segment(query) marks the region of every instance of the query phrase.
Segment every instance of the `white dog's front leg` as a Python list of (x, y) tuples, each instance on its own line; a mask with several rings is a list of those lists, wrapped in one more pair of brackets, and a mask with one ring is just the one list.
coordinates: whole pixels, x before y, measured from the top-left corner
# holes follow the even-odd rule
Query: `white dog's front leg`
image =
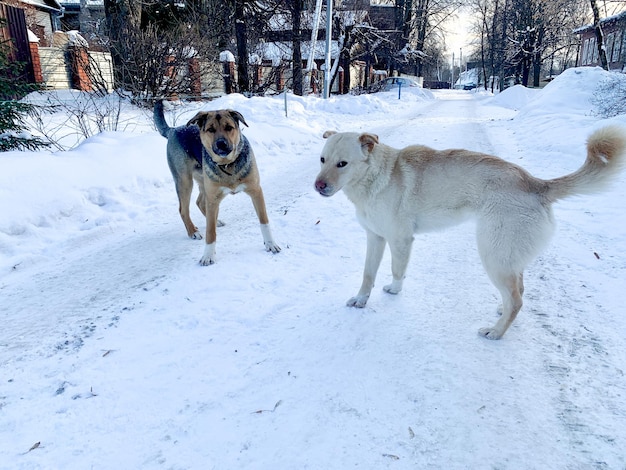
[(367, 230), (367, 250), (362, 284), (360, 289), (356, 296), (351, 298), (347, 301), (347, 305), (353, 307), (363, 308), (366, 304), (368, 300), (375, 281), (376, 275), (382, 259), (386, 243), (385, 239)]
[(215, 247), (216, 243), (215, 242), (211, 243), (206, 243), (203, 255), (199, 262), (200, 265), (205, 266), (211, 265), (215, 263)]
[(274, 241), (271, 230), (269, 224), (262, 224), (260, 225), (266, 251), (270, 251), (273, 253), (277, 253), (281, 251), (281, 249)]

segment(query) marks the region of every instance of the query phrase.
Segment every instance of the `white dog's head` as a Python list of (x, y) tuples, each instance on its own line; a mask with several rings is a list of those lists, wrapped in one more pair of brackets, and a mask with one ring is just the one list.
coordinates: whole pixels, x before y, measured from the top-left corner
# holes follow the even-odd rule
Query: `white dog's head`
[(378, 142), (378, 136), (368, 133), (337, 133), (333, 131), (326, 131), (323, 136), (327, 141), (322, 151), (320, 159), (321, 165), (321, 170), (315, 181), (315, 189), (323, 196), (332, 196), (356, 178), (360, 177), (375, 146)]

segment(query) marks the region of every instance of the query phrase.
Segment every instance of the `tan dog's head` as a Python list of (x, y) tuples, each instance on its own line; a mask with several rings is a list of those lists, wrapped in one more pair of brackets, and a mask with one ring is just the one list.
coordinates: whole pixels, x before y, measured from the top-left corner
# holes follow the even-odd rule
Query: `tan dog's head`
[(196, 125), (200, 130), (200, 138), (204, 146), (213, 160), (218, 164), (227, 164), (233, 161), (237, 158), (238, 148), (241, 138), (241, 132), (239, 126), (239, 122), (248, 126), (243, 116), (237, 111), (228, 109), (224, 110), (208, 111), (198, 112), (186, 125)]
[(375, 146), (379, 143), (378, 136), (370, 133), (337, 133), (333, 131), (326, 131), (323, 136), (327, 141), (320, 156), (321, 170), (316, 179), (315, 184), (316, 191), (323, 196), (332, 196), (356, 178), (360, 177)]

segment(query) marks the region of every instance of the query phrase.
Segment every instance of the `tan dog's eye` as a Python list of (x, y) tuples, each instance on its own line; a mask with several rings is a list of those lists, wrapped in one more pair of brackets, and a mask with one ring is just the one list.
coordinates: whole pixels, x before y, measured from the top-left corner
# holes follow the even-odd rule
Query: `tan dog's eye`
[(215, 133), (216, 131), (216, 129), (212, 126), (210, 126), (207, 131), (210, 133)]
[(226, 125), (224, 128), (226, 132), (230, 132), (234, 130), (234, 127), (230, 125)]
[(339, 168), (342, 168), (346, 166), (349, 163), (345, 161), (341, 161), (339, 162), (338, 162), (336, 166)]

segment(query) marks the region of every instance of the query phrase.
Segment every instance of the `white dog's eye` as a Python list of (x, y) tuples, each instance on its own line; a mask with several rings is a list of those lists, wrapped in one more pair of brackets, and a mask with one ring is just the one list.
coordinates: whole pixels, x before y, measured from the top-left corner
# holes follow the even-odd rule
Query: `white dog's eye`
[(325, 158), (323, 157), (321, 157), (320, 160), (323, 165), (325, 162)]
[(339, 161), (341, 162), (337, 163), (337, 167), (340, 168), (344, 167), (349, 163), (345, 161)]

